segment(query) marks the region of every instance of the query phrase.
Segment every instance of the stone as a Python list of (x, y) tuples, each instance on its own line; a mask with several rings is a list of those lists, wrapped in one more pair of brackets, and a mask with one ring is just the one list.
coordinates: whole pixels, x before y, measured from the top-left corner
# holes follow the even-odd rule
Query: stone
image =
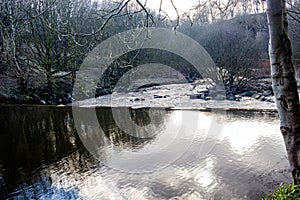
[(199, 93), (203, 99), (207, 97), (207, 95), (208, 97), (210, 93), (209, 90), (202, 90), (204, 91), (200, 91)]
[(242, 96), (238, 95), (234, 95), (234, 100), (239, 101), (242, 99)]
[(251, 96), (253, 97), (251, 98), (254, 98), (258, 100), (261, 96), (260, 94), (255, 94)]
[(225, 100), (225, 96), (220, 94), (218, 94), (212, 99), (217, 100)]
[(189, 95), (190, 99), (200, 99), (200, 96), (202, 95), (196, 94), (191, 94), (193, 95)]
[(207, 101), (213, 99), (210, 97), (206, 97), (203, 99)]
[(231, 95), (229, 96), (225, 99), (230, 100), (232, 100), (230, 101), (235, 100), (234, 96)]
[(266, 97), (273, 95), (272, 94), (272, 92), (270, 91), (266, 91), (262, 94)]
[(241, 96), (250, 97), (254, 94), (250, 91), (247, 91), (242, 93), (241, 92)]
[(265, 101), (266, 99), (266, 97), (264, 96), (262, 96), (258, 99), (261, 101)]
[(154, 94), (154, 98), (165, 98), (168, 97), (164, 95), (160, 95)]

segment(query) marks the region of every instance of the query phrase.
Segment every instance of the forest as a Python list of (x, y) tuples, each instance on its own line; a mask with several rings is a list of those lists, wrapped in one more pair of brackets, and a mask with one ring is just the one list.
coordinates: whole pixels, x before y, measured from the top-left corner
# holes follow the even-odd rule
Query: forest
[[(268, 54), (268, 32), (267, 19), (262, 1), (252, 1), (236, 0), (224, 5), (217, 1), (210, 1), (202, 5), (198, 5), (172, 19), (168, 15), (166, 11), (147, 8), (147, 3), (138, 1), (120, 1), (60, 0), (47, 1), (25, 0), (1, 0), (0, 48), (1, 66), (0, 103), (61, 104), (69, 104), (72, 100), (72, 89), (77, 72), (87, 54), (96, 46), (106, 39), (116, 34), (127, 30), (144, 27), (160, 27), (173, 29), (189, 36), (201, 44), (211, 56), (218, 67), (218, 71), (226, 87), (227, 99), (233, 99), (233, 96), (251, 90), (260, 90), (251, 84), (247, 84), (251, 80), (263, 77), (270, 77)], [(165, 64), (179, 71), (191, 82), (201, 77), (188, 62), (178, 56), (158, 50), (145, 49), (127, 53), (114, 62), (106, 71), (98, 85), (96, 96), (112, 93), (115, 84), (124, 73), (138, 65), (152, 61)], [(289, 26), (289, 35), (292, 42), (294, 66), (298, 69), (300, 56), (299, 2), (289, 2), (288, 8)], [(270, 85), (265, 87), (270, 89)]]

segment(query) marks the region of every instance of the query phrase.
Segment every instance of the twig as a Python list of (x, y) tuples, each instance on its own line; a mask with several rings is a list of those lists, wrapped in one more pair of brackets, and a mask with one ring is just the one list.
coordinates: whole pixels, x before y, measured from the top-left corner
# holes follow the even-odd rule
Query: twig
[(136, 0), (136, 1), (140, 7), (144, 10), (147, 16), (147, 25), (146, 25), (148, 28), (148, 19), (149, 17), (154, 24), (154, 20), (153, 17), (148, 11), (142, 3), (138, 0)]
[(294, 20), (300, 23), (300, 19), (298, 19), (288, 12), (286, 13)]
[(101, 27), (91, 33), (77, 33), (71, 32), (71, 33), (58, 30), (52, 27), (50, 26), (52, 25), (47, 25), (48, 28), (52, 30), (60, 33), (64, 35), (65, 36), (71, 35), (77, 37), (75, 36), (86, 37), (93, 36), (97, 34), (103, 30), (111, 19), (120, 14), (121, 12), (127, 5), (131, 0), (127, 0), (122, 6), (122, 4), (124, 1), (121, 2), (118, 8), (114, 9), (116, 11), (117, 9), (117, 12), (110, 15), (104, 22)]
[(175, 31), (179, 25), (180, 16), (178, 10), (173, 1), (174, 0), (170, 0), (171, 3), (176, 12), (177, 16), (176, 24), (174, 28)]

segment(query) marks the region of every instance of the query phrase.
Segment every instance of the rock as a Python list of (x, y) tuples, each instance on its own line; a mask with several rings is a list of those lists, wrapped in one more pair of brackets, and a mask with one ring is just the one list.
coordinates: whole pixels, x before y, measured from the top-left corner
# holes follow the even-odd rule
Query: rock
[(73, 96), (69, 93), (67, 93), (67, 99), (69, 100), (73, 100), (72, 97)]
[(273, 99), (269, 98), (267, 98), (266, 101), (271, 103), (275, 103), (275, 101)]
[(190, 99), (199, 99), (200, 97), (200, 95), (198, 94), (192, 94), (194, 95), (189, 95)]
[(209, 94), (209, 90), (208, 89), (204, 90), (200, 90), (196, 92), (203, 96), (203, 98), (207, 97)]
[[(131, 102), (133, 102), (133, 101), (139, 101), (143, 99), (141, 99), (137, 97), (138, 98), (130, 99)], [(144, 99), (143, 100), (144, 100)]]
[(188, 77), (188, 83), (193, 83), (194, 81), (192, 78)]
[(270, 91), (267, 91), (263, 92), (263, 94), (266, 98), (267, 97), (272, 95), (272, 92)]
[(225, 100), (226, 99), (224, 95), (218, 94), (212, 99), (217, 100)]
[(167, 98), (169, 96), (164, 95), (160, 95), (154, 94), (154, 98)]
[(1, 91), (0, 92), (0, 101), (1, 103), (9, 101), (9, 96), (5, 93)]
[(213, 98), (209, 97), (205, 97), (204, 100), (207, 100), (205, 101), (210, 100)]
[(235, 95), (234, 97), (236, 101), (238, 101), (242, 99), (242, 96), (238, 95)]
[(235, 100), (234, 96), (231, 95), (229, 96), (225, 99), (230, 100), (232, 100), (230, 101)]
[(151, 87), (157, 86), (160, 86), (160, 84), (156, 83), (148, 83), (150, 84), (146, 84), (141, 86), (136, 89), (136, 91), (140, 91), (138, 90)]
[(250, 91), (247, 91), (242, 93), (241, 92), (241, 96), (250, 97), (254, 94)]
[(217, 86), (211, 86), (213, 87), (209, 87), (209, 92), (210, 96), (215, 97), (221, 94), (224, 94), (225, 90), (224, 88)]
[(253, 97), (251, 98), (254, 98), (258, 100), (261, 96), (260, 94), (255, 94), (251, 96)]
[(198, 94), (187, 95), (191, 98), (189, 99), (198, 99), (209, 100), (212, 98), (207, 96), (209, 95), (202, 93)]
[(266, 100), (266, 97), (265, 96), (261, 96), (259, 99), (259, 100), (264, 101)]

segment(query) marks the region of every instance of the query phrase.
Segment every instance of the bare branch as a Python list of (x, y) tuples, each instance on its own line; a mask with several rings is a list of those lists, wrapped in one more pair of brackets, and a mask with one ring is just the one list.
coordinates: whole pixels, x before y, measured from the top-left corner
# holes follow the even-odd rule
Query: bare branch
[(286, 10), (290, 13), (293, 13), (299, 15), (300, 15), (300, 11), (297, 11), (288, 9)]
[(174, 30), (176, 30), (179, 25), (180, 16), (178, 10), (173, 1), (174, 0), (170, 0), (171, 3), (173, 7), (174, 8), (177, 15), (176, 26), (175, 24)]
[[(52, 27), (51, 24), (47, 24), (47, 27), (51, 30), (55, 31), (63, 35), (63, 36), (67, 36), (71, 35), (72, 36), (87, 37), (94, 36), (102, 31), (106, 26), (110, 20), (120, 14), (122, 11), (128, 4), (131, 0), (126, 0), (128, 1), (122, 1), (118, 7), (112, 11), (116, 11), (116, 12), (110, 15), (104, 22), (101, 27), (100, 27), (95, 31), (94, 31), (91, 33), (85, 33), (67, 32), (58, 30)], [(124, 2), (126, 3), (123, 3)]]
[(148, 26), (148, 20), (149, 16), (151, 20), (154, 24), (154, 20), (153, 17), (147, 10), (144, 5), (143, 6), (139, 0), (136, 0), (136, 1), (140, 7), (144, 10), (147, 16), (147, 28)]
[(291, 14), (289, 13), (291, 12), (287, 12), (288, 15), (294, 20), (300, 23), (300, 19), (299, 19), (295, 17)]

